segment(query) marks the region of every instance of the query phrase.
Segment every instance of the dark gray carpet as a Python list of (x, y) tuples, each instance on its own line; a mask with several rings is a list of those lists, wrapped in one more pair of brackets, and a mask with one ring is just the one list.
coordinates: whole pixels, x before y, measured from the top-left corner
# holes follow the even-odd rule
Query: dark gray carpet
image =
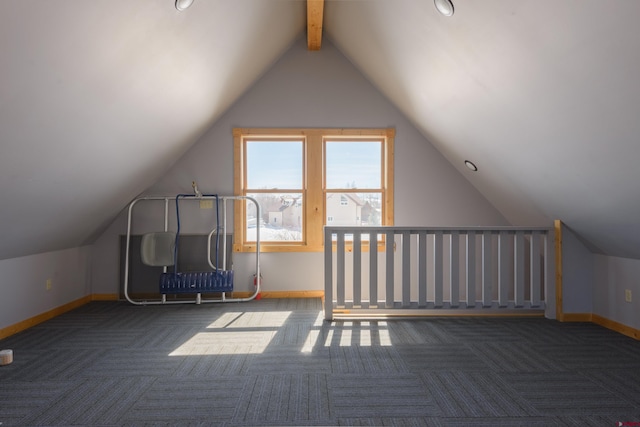
[(330, 425), (367, 426), (611, 426), (640, 423), (640, 342), (592, 324), (556, 322), (539, 318), (442, 318), (323, 322), (320, 299), (266, 300), (247, 303), (140, 307), (121, 302), (95, 302), (1, 341), (0, 348), (14, 350), (14, 363), (0, 368), (0, 426), (49, 426), (247, 426)]

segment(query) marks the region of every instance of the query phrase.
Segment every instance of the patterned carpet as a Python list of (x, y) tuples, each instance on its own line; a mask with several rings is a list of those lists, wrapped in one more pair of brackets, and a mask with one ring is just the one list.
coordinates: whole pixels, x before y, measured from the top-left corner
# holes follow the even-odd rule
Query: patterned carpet
[(556, 322), (539, 318), (442, 318), (323, 322), (320, 299), (265, 299), (248, 303), (140, 307), (121, 302), (94, 302), (1, 341), (0, 349), (13, 349), (14, 363), (0, 368), (0, 426), (170, 426), (362, 425), (382, 426), (611, 426), (640, 424), (640, 342), (592, 324)]

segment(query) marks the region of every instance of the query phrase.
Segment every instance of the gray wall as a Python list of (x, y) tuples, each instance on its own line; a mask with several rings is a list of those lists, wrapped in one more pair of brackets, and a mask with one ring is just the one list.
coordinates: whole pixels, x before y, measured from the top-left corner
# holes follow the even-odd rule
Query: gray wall
[[(640, 330), (640, 280), (640, 260), (599, 255), (594, 255), (594, 279), (595, 283), (594, 296), (594, 309), (592, 313)], [(625, 289), (632, 290), (632, 302), (625, 302)]]
[[(592, 313), (637, 329), (640, 329), (640, 270), (640, 260), (615, 257), (592, 253), (570, 228), (563, 226), (563, 307), (564, 313)], [(625, 292), (628, 288), (632, 293), (632, 302), (625, 302)]]
[[(320, 127), (324, 128), (357, 127), (392, 127), (396, 128), (395, 151), (395, 220), (397, 225), (465, 226), (472, 225), (508, 225), (503, 217), (416, 129), (386, 98), (377, 91), (329, 41), (324, 42), (322, 50), (313, 52), (307, 51), (305, 39), (299, 39), (249, 91), (243, 95), (169, 171), (145, 194), (160, 195), (192, 192), (191, 183), (195, 179), (204, 193), (233, 194), (233, 149), (232, 128), (237, 127)], [(322, 253), (264, 253), (261, 260), (265, 290), (322, 290)], [(115, 293), (118, 288), (118, 234), (125, 232), (125, 218), (122, 214), (94, 246), (94, 256), (92, 286), (95, 293)], [(235, 254), (236, 290), (250, 290), (254, 258), (249, 254)], [(143, 217), (161, 227), (162, 219), (145, 212)], [(191, 232), (208, 232), (195, 228)]]
[(563, 313), (592, 313), (593, 309), (593, 295), (594, 283), (593, 279), (594, 271), (594, 256), (590, 250), (583, 244), (572, 230), (563, 224), (562, 233), (562, 256), (563, 268), (562, 273), (563, 285), (562, 289), (563, 293)]
[[(76, 248), (4, 260), (0, 261), (0, 318), (0, 328), (7, 327), (43, 313), (90, 294), (90, 276), (89, 271), (91, 250), (89, 246)], [(46, 281), (51, 278), (51, 290), (46, 290)]]

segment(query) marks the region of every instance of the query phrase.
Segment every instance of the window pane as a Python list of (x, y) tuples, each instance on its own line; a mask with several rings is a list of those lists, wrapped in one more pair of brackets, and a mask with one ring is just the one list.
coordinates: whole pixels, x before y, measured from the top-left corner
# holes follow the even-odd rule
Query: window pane
[(256, 227), (259, 220), (261, 241), (267, 242), (280, 241), (302, 241), (302, 226), (303, 206), (301, 193), (255, 193), (247, 195), (255, 198), (260, 205), (261, 211), (261, 218), (256, 218), (256, 212), (255, 205), (251, 202), (247, 202), (246, 206), (247, 218), (246, 240), (251, 242), (256, 240)]
[(381, 225), (382, 211), (382, 193), (327, 193), (326, 198), (326, 224), (336, 226), (345, 225), (368, 226), (377, 226)]
[(246, 141), (247, 167), (247, 189), (302, 189), (303, 159), (303, 141)]
[(327, 188), (347, 188), (376, 189), (381, 188), (381, 141), (326, 141), (326, 184)]

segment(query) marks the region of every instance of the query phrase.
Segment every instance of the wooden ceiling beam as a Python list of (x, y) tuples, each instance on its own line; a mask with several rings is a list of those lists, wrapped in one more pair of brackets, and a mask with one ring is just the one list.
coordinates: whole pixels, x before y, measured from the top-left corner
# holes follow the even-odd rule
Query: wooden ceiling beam
[(307, 34), (308, 50), (320, 50), (322, 41), (322, 30), (323, 18), (324, 0), (307, 0)]

